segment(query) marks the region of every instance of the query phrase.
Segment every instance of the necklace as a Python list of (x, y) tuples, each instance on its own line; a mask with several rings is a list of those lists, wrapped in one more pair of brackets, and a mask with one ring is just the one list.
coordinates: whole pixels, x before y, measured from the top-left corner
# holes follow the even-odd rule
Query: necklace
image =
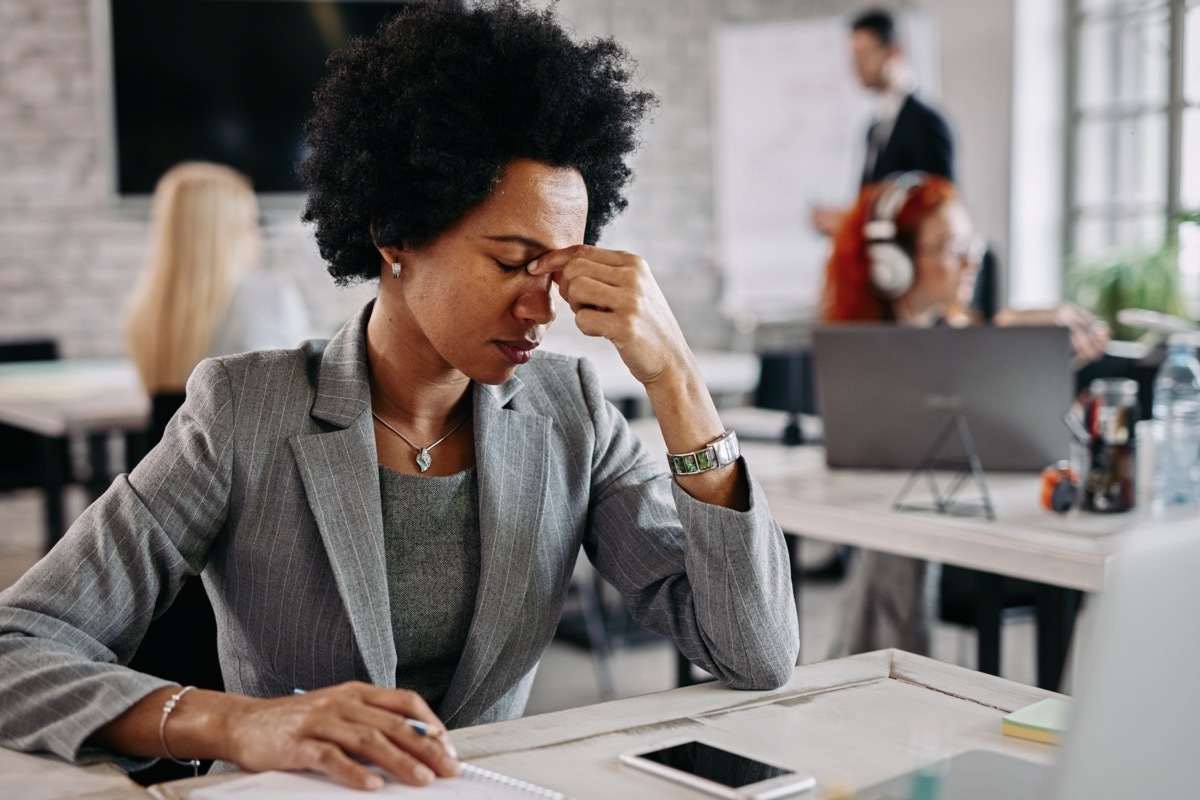
[(429, 451), (447, 439), (461, 427), (471, 417), (469, 413), (462, 418), (447, 434), (431, 444), (423, 448), (417, 445), (372, 410), (372, 416), (385, 427), (398, 436), (410, 446), (419, 451), (414, 460), (422, 473), (428, 469), (432, 461)]

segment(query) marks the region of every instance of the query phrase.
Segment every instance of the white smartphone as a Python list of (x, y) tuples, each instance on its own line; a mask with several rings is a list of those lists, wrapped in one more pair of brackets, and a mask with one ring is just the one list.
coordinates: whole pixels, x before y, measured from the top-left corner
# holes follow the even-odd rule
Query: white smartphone
[(729, 800), (770, 800), (809, 790), (815, 785), (815, 777), (801, 775), (792, 770), (766, 763), (753, 758), (694, 740), (675, 739), (621, 754), (620, 760), (624, 764)]

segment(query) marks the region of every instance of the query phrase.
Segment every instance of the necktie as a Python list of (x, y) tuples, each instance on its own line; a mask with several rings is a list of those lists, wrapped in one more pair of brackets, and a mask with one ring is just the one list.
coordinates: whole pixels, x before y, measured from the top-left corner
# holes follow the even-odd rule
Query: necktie
[(885, 126), (882, 120), (876, 119), (870, 126), (867, 133), (867, 148), (861, 183), (865, 185), (872, 182), (874, 169), (876, 163), (885, 143), (883, 140), (885, 132)]

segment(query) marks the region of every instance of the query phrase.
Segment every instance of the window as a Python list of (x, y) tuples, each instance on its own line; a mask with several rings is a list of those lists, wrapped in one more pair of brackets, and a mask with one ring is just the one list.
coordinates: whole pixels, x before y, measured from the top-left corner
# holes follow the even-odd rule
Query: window
[(1071, 72), (1068, 83), (1070, 113), (1066, 251), (1073, 256), (1085, 259), (1113, 248), (1160, 244), (1167, 235), (1178, 234), (1181, 246), (1180, 267), (1188, 309), (1194, 315), (1200, 313), (1200, 225), (1179, 221), (1181, 215), (1200, 213), (1200, 0), (1070, 0)]

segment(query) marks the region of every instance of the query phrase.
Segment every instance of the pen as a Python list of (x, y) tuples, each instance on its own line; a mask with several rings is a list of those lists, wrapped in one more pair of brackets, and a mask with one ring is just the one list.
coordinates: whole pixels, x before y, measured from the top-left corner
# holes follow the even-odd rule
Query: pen
[[(423, 737), (430, 735), (430, 728), (429, 724), (422, 721), (406, 717), (404, 721), (419, 735)], [(307, 691), (299, 688), (294, 688), (293, 695), (303, 695)]]

